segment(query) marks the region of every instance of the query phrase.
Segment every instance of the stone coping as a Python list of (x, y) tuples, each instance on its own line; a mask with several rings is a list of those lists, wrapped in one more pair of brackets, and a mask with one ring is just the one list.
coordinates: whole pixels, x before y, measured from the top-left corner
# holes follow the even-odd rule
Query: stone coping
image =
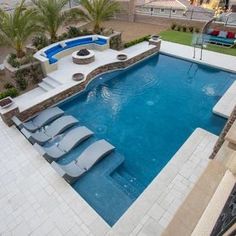
[(221, 116), (225, 118), (229, 118), (236, 104), (236, 81), (233, 82), (233, 83), (228, 89), (225, 94), (224, 94), (213, 108), (213, 112), (216, 114)]
[(218, 187), (217, 188), (215, 193), (209, 203), (198, 223), (191, 235), (193, 236), (206, 235), (210, 235), (213, 228), (225, 204), (236, 182), (236, 177), (228, 170), (227, 170)]
[(210, 160), (207, 167), (199, 179), (196, 183), (191, 191), (182, 204), (179, 208), (172, 220), (163, 233), (162, 236), (185, 235), (191, 235), (191, 234), (196, 226), (204, 211), (215, 192), (226, 171), (225, 166), (219, 161), (214, 160)]

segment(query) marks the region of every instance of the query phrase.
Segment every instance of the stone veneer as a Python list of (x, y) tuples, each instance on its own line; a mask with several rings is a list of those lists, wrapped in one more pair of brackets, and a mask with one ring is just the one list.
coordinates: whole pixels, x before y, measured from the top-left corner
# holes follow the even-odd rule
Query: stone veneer
[[(93, 79), (98, 75), (109, 71), (126, 68), (138, 62), (139, 61), (156, 53), (159, 52), (161, 43), (161, 41), (159, 40), (155, 42), (155, 47), (152, 48), (138, 55), (124, 61), (119, 61), (104, 65), (99, 67), (92, 71), (87, 75), (86, 80), (71, 87), (45, 100), (32, 107), (21, 112), (20, 112), (18, 108), (14, 108), (14, 112), (10, 108), (6, 111), (0, 113), (3, 120), (10, 127), (13, 123), (11, 119), (15, 114), (20, 120), (24, 121), (35, 115), (39, 112), (77, 93), (85, 89), (86, 85)], [(153, 42), (149, 42), (152, 44), (153, 46)]]

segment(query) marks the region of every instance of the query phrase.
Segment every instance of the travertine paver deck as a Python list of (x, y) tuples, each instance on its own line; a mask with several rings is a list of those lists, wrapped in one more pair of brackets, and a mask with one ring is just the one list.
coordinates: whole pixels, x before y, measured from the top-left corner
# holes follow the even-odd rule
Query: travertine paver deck
[(74, 235), (104, 235), (107, 233), (110, 235), (131, 235), (129, 234), (150, 235), (150, 231), (158, 235), (168, 223), (172, 216), (187, 194), (200, 174), (204, 169), (208, 161), (208, 157), (216, 140), (216, 136), (198, 128), (184, 146), (182, 150), (177, 153), (164, 170), (151, 184), (114, 227), (111, 231), (110, 228), (101, 218), (63, 179), (58, 176), (47, 162), (38, 154), (17, 129), (13, 127), (9, 128), (0, 120), (0, 144), (1, 148), (0, 161), (0, 233), (12, 233), (12, 235)]
[[(181, 58), (191, 60), (199, 63), (208, 64), (212, 66), (232, 72), (236, 73), (236, 57), (224, 54), (222, 54), (205, 50), (203, 50), (203, 59), (201, 60), (199, 59), (200, 53), (200, 49), (197, 49), (196, 57), (194, 60), (193, 55), (193, 47), (178, 44), (164, 41), (162, 41), (161, 48), (161, 52), (180, 57)], [(230, 115), (233, 109), (236, 104), (236, 82), (234, 82), (231, 86), (218, 102), (213, 108), (213, 112), (217, 114), (226, 118), (228, 118)]]

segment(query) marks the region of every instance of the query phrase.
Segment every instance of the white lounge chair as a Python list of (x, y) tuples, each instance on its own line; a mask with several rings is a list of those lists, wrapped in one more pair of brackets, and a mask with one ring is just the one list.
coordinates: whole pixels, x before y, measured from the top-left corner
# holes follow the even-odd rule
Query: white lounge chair
[(69, 183), (73, 183), (76, 180), (83, 174), (89, 170), (93, 165), (111, 152), (116, 148), (105, 140), (99, 140), (92, 144), (84, 150), (80, 156), (75, 160), (66, 165), (61, 165), (55, 162), (51, 163), (52, 167)]
[(45, 110), (38, 114), (37, 116), (26, 122), (21, 122), (15, 115), (12, 119), (12, 120), (16, 126), (20, 129), (24, 128), (31, 132), (35, 132), (38, 129), (50, 123), (56, 119), (60, 117), (64, 114), (64, 111), (57, 107), (53, 107)]
[(23, 128), (21, 131), (29, 141), (33, 144), (37, 142), (38, 144), (42, 145), (57, 135), (61, 134), (62, 133), (73, 126), (78, 123), (78, 120), (76, 119), (72, 116), (63, 116), (54, 121), (48, 126), (44, 127), (43, 129), (38, 132), (32, 133)]
[(36, 143), (35, 142), (34, 146), (39, 152), (42, 156), (50, 162), (55, 161), (60, 158), (82, 142), (87, 139), (94, 134), (93, 133), (93, 132), (84, 126), (80, 127), (77, 127), (72, 129), (67, 133), (65, 135), (60, 141), (60, 142), (48, 147), (43, 147)]

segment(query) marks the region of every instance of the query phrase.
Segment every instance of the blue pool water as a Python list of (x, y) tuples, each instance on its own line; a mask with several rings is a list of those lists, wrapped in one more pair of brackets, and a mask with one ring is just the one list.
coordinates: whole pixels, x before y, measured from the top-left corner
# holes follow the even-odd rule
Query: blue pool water
[(74, 159), (92, 142), (97, 139), (106, 139), (116, 147), (116, 151), (99, 163), (73, 185), (74, 189), (79, 192), (90, 205), (111, 225), (115, 223), (161, 170), (191, 134), (198, 127), (205, 129), (215, 134), (219, 134), (224, 125), (226, 120), (212, 113), (212, 108), (236, 78), (234, 74), (161, 54), (152, 57), (126, 70), (105, 74), (92, 81), (84, 92), (60, 105), (63, 110), (79, 119), (81, 125), (85, 125), (95, 132), (95, 136), (85, 142), (58, 162), (64, 164)]

